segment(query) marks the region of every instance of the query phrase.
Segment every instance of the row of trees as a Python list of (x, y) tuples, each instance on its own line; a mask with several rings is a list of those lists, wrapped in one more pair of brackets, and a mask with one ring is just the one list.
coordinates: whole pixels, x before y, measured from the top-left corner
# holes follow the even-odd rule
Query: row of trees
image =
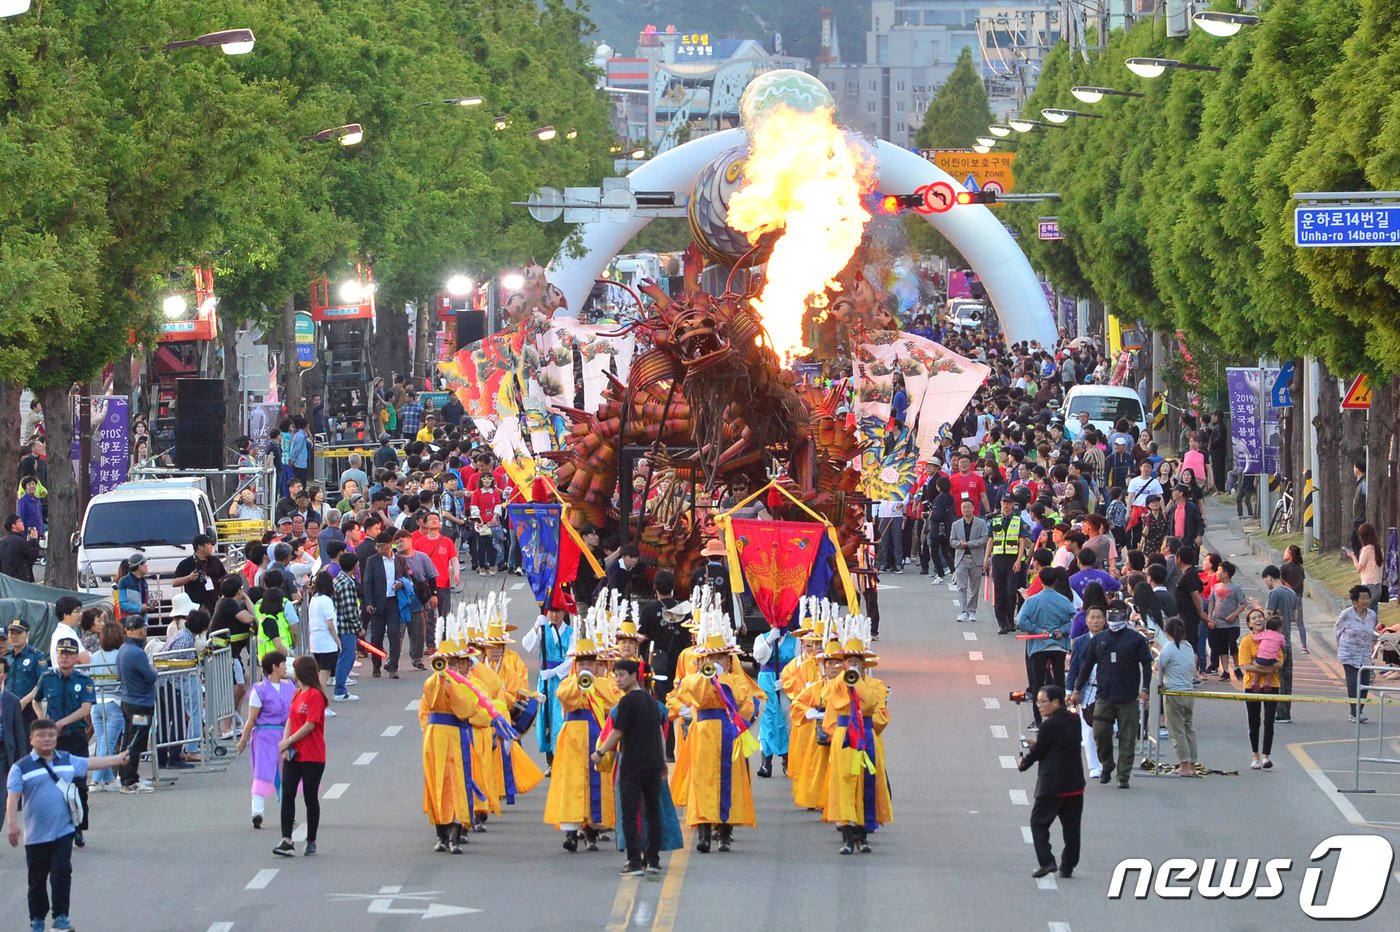
[[(225, 375), (233, 375), (235, 337), (242, 322), (274, 331), (282, 326), (291, 296), (306, 293), (309, 277), (372, 261), (384, 309), (427, 300), (452, 272), (483, 275), (556, 251), (566, 229), (540, 225), (509, 204), (542, 185), (594, 181), (610, 166), (608, 106), (591, 70), (587, 20), (562, 0), (437, 0), (149, 0), (130, 9), (84, 0), (38, 0), (27, 15), (0, 21), (0, 413), (0, 493), (13, 499), (17, 398), (21, 386), (32, 387), (43, 401), (54, 466), (66, 457), (74, 429), (69, 391), (154, 336), (161, 296), (184, 289), (194, 265), (211, 265), (218, 275)], [(77, 525), (75, 486), (69, 469), (52, 468), (49, 504), (52, 533), (48, 579), (71, 586), (75, 572), (65, 539)], [(234, 27), (252, 28), (258, 40), (252, 54), (230, 58), (213, 49), (164, 50), (167, 42)], [(301, 141), (308, 134), (351, 122), (364, 124), (365, 140), (355, 147)], [(547, 124), (560, 129), (556, 140), (541, 143), (529, 131)], [(406, 346), (406, 328), (389, 326), (389, 349)], [(467, 110), (445, 100), (480, 95), (485, 104)], [(492, 128), (496, 115), (510, 121), (504, 132)]]
[[(1294, 191), (1395, 191), (1400, 185), (1400, 100), (1393, 92), (1400, 75), (1400, 3), (1395, 0), (1276, 0), (1261, 6), (1262, 23), (1226, 40), (1195, 31), (1188, 39), (1167, 39), (1161, 18), (1109, 36), (1106, 51), (1087, 60), (1062, 46), (1049, 55), (1023, 115), (1039, 120), (1041, 108), (1070, 108), (1097, 114), (1016, 138), (1018, 190), (1059, 192), (1058, 202), (1000, 207), (1034, 264), (1060, 288), (1099, 300), (1122, 319), (1140, 319), (1158, 331), (1183, 331), (1189, 341), (1238, 359), (1318, 357), (1333, 377), (1369, 372), (1376, 390), (1369, 420), (1339, 418), (1334, 379), (1325, 379), (1318, 428), (1322, 454), (1323, 538), (1338, 545), (1350, 531), (1347, 479), (1353, 457), (1368, 447), (1371, 455), (1371, 516), (1381, 528), (1395, 523), (1393, 478), (1381, 466), (1396, 462), (1395, 415), (1400, 409), (1400, 250), (1392, 248), (1295, 248), (1293, 240)], [(1151, 82), (1134, 77), (1122, 64), (1128, 57), (1157, 57), (1218, 66), (1221, 72), (1175, 71)], [(1107, 97), (1097, 105), (1080, 104), (1069, 92), (1077, 84), (1141, 91), (1142, 98)], [(1049, 212), (1058, 215), (1064, 241), (1038, 240), (1037, 219)]]

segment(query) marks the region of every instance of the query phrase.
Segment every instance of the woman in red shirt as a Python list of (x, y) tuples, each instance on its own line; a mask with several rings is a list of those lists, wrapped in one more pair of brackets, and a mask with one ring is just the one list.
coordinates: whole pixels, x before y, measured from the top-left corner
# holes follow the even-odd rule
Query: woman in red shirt
[(326, 764), (324, 725), (327, 700), (320, 683), (317, 660), (309, 655), (296, 658), (292, 669), (299, 689), (292, 698), (283, 738), (278, 745), (283, 757), (281, 815), (282, 840), (272, 853), (286, 857), (294, 856), (295, 850), (291, 837), (295, 814), (296, 787), (301, 784), (306, 809), (307, 829), (304, 857), (316, 854), (316, 839), (319, 820), (319, 788)]
[(495, 486), (495, 478), (488, 471), (480, 476), (478, 488), (470, 495), (471, 515), (476, 524), (476, 535), (479, 570), (489, 576), (496, 576), (498, 563), (503, 562), (503, 555), (497, 551), (497, 543), (503, 529), (496, 511), (502, 503), (502, 496)]

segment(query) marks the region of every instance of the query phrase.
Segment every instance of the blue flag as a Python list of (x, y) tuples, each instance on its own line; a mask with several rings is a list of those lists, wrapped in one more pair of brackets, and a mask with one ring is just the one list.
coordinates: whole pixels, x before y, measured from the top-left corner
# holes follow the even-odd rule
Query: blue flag
[(507, 509), (510, 521), (519, 541), (522, 568), (537, 602), (543, 605), (547, 604), (558, 573), (562, 510), (559, 504), (540, 504), (519, 503), (508, 505)]

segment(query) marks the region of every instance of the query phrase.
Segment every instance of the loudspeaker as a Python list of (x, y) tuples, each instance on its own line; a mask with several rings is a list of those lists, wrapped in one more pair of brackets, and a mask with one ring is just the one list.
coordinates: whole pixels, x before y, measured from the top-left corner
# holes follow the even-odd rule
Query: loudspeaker
[(218, 469), (224, 466), (224, 423), (225, 411), (224, 382), (219, 379), (182, 378), (176, 380), (177, 393), (175, 419), (175, 464), (178, 469)]
[(484, 339), (486, 335), (486, 311), (468, 309), (455, 311), (456, 331), (456, 346), (459, 350)]

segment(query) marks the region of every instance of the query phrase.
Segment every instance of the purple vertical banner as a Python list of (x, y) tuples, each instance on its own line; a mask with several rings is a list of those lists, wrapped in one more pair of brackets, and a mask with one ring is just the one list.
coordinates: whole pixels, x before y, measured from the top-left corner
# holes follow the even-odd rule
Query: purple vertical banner
[[(1231, 368), (1226, 369), (1231, 437), (1235, 453), (1236, 466), (1245, 474), (1274, 474), (1279, 470), (1282, 439), (1279, 421), (1279, 410), (1270, 405), (1270, 397), (1266, 391), (1261, 395), (1261, 370), (1257, 368)], [(1275, 367), (1262, 369), (1264, 384), (1272, 384), (1279, 370)]]
[(93, 496), (112, 490), (127, 480), (130, 463), (129, 438), (129, 400), (122, 396), (97, 396), (92, 399), (94, 428), (90, 457), (90, 489)]

